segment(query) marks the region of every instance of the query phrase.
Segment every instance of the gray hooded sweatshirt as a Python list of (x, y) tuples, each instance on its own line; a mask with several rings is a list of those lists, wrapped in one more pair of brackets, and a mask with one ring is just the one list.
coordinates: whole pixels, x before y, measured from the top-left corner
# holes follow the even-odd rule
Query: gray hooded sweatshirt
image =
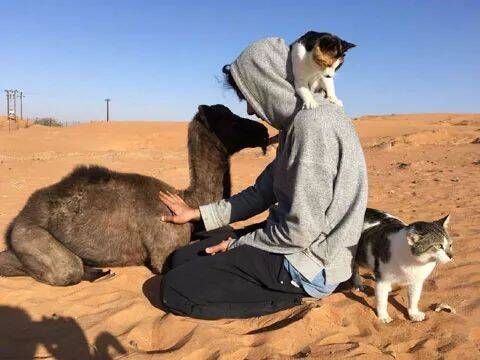
[(342, 109), (317, 95), (316, 100), (321, 104), (316, 110), (301, 110), (302, 102), (296, 95), (294, 87), (289, 46), (281, 38), (268, 38), (254, 43), (245, 50), (231, 66), (231, 73), (242, 94), (258, 115), (280, 131), (280, 140), (276, 157), (259, 176), (254, 185), (228, 199), (200, 207), (201, 216), (208, 231), (238, 221), (247, 219), (268, 209), (269, 213), (266, 227), (244, 235), (231, 244), (230, 248), (247, 245), (273, 253), (284, 254), (287, 260), (310, 282), (324, 269), (327, 284), (336, 284), (346, 280), (351, 276), (353, 259), (362, 229), (367, 200), (367, 175), (363, 152), (353, 125)]

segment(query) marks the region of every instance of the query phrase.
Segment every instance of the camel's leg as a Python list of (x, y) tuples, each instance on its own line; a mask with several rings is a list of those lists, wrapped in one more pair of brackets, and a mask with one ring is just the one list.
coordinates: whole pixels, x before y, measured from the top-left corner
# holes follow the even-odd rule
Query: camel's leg
[(145, 245), (149, 254), (149, 263), (148, 268), (154, 273), (160, 274), (160, 273), (164, 272), (164, 266), (168, 256), (176, 249), (182, 244), (181, 238), (189, 236), (188, 232), (183, 232), (175, 233), (172, 231), (168, 236), (163, 238), (162, 241), (156, 241), (146, 244)]
[(29, 276), (25, 269), (23, 265), (16, 256), (11, 250), (6, 250), (0, 253), (0, 276), (10, 277), (17, 276)]
[(78, 283), (87, 276), (86, 280), (92, 280), (89, 274), (84, 274), (84, 267), (81, 259), (69, 250), (58, 241), (47, 231), (39, 226), (28, 224), (16, 223), (11, 234), (11, 247), (29, 275), (40, 281), (51, 285), (62, 286), (72, 285)]
[(152, 252), (150, 252), (150, 261), (148, 265), (149, 268), (153, 273), (158, 274), (162, 273), (164, 269), (165, 262), (169, 254), (175, 250), (175, 247), (171, 247), (173, 248), (165, 249), (154, 248)]
[(183, 245), (188, 244), (191, 236), (191, 229), (189, 225), (177, 225), (163, 222), (159, 222), (149, 229), (151, 234), (155, 235), (143, 238), (143, 245), (147, 252), (148, 256), (144, 264), (154, 273), (159, 274), (164, 272), (167, 258), (174, 250)]

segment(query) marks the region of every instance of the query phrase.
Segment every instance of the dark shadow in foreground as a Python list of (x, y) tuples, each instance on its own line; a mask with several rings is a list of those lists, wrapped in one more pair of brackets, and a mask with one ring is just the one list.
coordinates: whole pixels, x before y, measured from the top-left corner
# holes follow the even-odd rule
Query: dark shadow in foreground
[(142, 290), (145, 296), (149, 301), (151, 305), (155, 307), (165, 311), (161, 303), (160, 285), (162, 280), (163, 275), (156, 275), (146, 280), (142, 287)]
[(42, 344), (54, 359), (63, 360), (77, 359), (108, 360), (113, 359), (108, 350), (112, 348), (119, 354), (125, 354), (126, 350), (112, 334), (105, 332), (100, 333), (95, 340), (94, 344), (89, 344), (83, 331), (75, 319), (68, 317), (59, 317), (54, 314), (50, 317), (44, 317), (38, 321), (33, 321), (25, 311), (18, 307), (0, 306), (0, 359), (34, 359), (37, 347)]

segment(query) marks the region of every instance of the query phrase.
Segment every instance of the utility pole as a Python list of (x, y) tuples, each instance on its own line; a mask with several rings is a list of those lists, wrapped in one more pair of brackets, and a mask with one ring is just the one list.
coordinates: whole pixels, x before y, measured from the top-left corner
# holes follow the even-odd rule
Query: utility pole
[[(7, 99), (7, 118), (9, 125), (9, 132), (11, 129), (11, 122), (12, 120), (17, 123), (17, 127), (18, 129), (18, 125), (16, 115), (16, 99), (18, 91), (19, 90), (9, 90), (7, 89), (3, 91), (5, 91)], [(12, 107), (12, 102), (13, 104), (13, 110)]]
[(111, 100), (112, 99), (107, 98), (105, 99), (106, 105), (106, 121), (109, 122), (109, 104)]
[(17, 130), (19, 127), (17, 116), (17, 98), (18, 90), (13, 90), (14, 108), (14, 120), (17, 126)]
[(20, 107), (21, 119), (23, 119), (23, 98), (24, 96), (22, 91), (10, 89), (5, 89), (4, 91), (6, 95), (7, 118), (9, 125), (9, 132), (11, 129), (11, 121), (15, 122), (17, 126), (17, 130), (19, 128), (19, 124), (17, 116), (17, 97), (21, 98), (20, 99)]
[(4, 91), (6, 95), (6, 111), (8, 124), (9, 128), (9, 133), (10, 131), (10, 91), (6, 89)]
[(20, 101), (20, 118), (23, 122), (23, 99), (25, 96), (23, 95), (23, 91), (20, 91), (19, 95)]

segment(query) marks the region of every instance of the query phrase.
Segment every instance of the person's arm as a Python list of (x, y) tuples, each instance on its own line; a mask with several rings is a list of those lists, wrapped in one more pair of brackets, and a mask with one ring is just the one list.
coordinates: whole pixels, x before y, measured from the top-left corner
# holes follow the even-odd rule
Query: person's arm
[(275, 160), (260, 174), (254, 185), (239, 193), (227, 199), (222, 200), (218, 202), (194, 208), (189, 207), (181, 197), (175, 194), (160, 192), (159, 195), (160, 200), (172, 211), (173, 215), (163, 215), (161, 220), (178, 224), (184, 224), (190, 221), (194, 221), (203, 220), (206, 230), (210, 230), (227, 225), (232, 222), (243, 220), (260, 213), (276, 202), (273, 192), (273, 182), (272, 173)]
[(258, 177), (254, 185), (227, 199), (224, 199), (216, 203), (200, 206), (199, 210), (206, 229), (210, 230), (224, 226), (234, 222), (247, 219), (266, 210), (276, 202), (275, 196), (273, 190), (273, 171), (275, 164), (275, 160), (265, 168), (265, 169)]

